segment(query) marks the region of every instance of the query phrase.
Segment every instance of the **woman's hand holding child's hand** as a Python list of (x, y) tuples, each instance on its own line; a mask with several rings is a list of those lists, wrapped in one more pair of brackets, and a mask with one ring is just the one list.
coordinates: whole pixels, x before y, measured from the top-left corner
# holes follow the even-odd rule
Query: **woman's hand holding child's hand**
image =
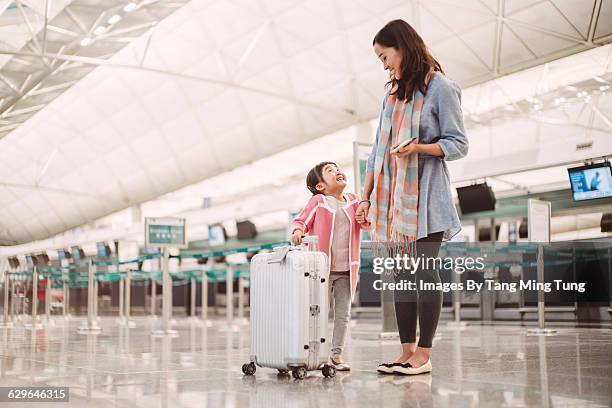
[(293, 233), (291, 239), (291, 240), (294, 245), (299, 245), (302, 243), (302, 239), (303, 235), (304, 235), (302, 231), (298, 229), (296, 229)]
[(359, 204), (355, 214), (355, 219), (357, 223), (363, 226), (367, 226), (370, 224), (367, 218), (370, 204), (366, 201), (364, 201)]
[(357, 214), (356, 213), (355, 218), (358, 224), (362, 224), (366, 221), (363, 213), (359, 214)]

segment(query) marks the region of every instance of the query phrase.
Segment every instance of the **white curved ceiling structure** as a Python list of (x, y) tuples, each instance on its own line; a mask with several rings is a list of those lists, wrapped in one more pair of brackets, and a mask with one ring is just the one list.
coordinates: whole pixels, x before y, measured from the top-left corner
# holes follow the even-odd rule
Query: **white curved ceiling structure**
[[(386, 75), (371, 50), (372, 37), (387, 20), (404, 17), (420, 31), (449, 76), (467, 87), (513, 72), (608, 43), (612, 37), (612, 0), (497, 1), (493, 0), (446, 1), (266, 0), (214, 1), (192, 0), (113, 55), (94, 56), (86, 54), (89, 44), (69, 55), (51, 51), (46, 55), (60, 62), (96, 68), (83, 78), (61, 90), (61, 95), (42, 101), (21, 97), (22, 107), (38, 106), (15, 126), (18, 115), (0, 117), (7, 133), (0, 143), (0, 244), (9, 245), (45, 238), (109, 214), (356, 123), (376, 117)], [(5, 49), (0, 54), (24, 58), (23, 50)], [(14, 90), (8, 85), (0, 89), (0, 98), (8, 98)], [(159, 6), (173, 1), (149, 2)]]

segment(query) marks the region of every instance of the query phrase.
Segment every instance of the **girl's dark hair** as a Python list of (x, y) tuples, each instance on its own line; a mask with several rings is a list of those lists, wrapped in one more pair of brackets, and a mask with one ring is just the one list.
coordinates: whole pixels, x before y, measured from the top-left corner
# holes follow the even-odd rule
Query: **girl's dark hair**
[(311, 169), (308, 174), (306, 180), (307, 187), (310, 192), (314, 195), (322, 193), (315, 188), (317, 184), (323, 181), (322, 174), (322, 170), (326, 165), (331, 164), (338, 167), (336, 163), (327, 161), (318, 164)]
[(373, 40), (373, 45), (378, 44), (385, 47), (392, 47), (400, 52), (402, 59), (400, 70), (400, 79), (391, 78), (387, 84), (391, 89), (396, 88), (395, 93), (400, 100), (411, 101), (414, 92), (418, 88), (424, 96), (426, 92), (427, 88), (425, 81), (430, 69), (444, 73), (439, 63), (431, 54), (420, 35), (416, 32), (412, 26), (403, 20), (399, 19), (388, 22), (376, 35)]

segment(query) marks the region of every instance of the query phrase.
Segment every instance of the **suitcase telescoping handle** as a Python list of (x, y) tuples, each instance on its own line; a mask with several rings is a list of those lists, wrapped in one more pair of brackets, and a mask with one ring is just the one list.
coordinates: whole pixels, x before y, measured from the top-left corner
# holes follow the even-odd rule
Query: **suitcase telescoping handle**
[(314, 235), (308, 235), (310, 236), (305, 236), (303, 237), (301, 247), (303, 248), (307, 248), (311, 251), (317, 251), (318, 249), (318, 236)]
[(301, 245), (297, 246), (288, 246), (276, 247), (273, 249), (274, 253), (271, 257), (269, 257), (267, 262), (268, 264), (275, 263), (279, 263), (283, 261), (290, 250), (304, 250), (317, 251), (318, 243), (318, 236), (304, 236)]

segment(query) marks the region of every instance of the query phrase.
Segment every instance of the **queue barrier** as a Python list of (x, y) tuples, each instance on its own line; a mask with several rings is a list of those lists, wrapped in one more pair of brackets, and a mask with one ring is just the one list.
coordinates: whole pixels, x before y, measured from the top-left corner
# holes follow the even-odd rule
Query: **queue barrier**
[[(137, 266), (144, 261), (162, 258), (162, 253), (142, 255), (135, 259), (123, 261), (86, 259), (77, 261), (67, 265), (35, 267), (31, 270), (19, 271), (7, 271), (7, 283), (11, 283), (32, 281), (33, 277), (47, 280), (45, 314), (50, 317), (50, 291), (53, 287), (62, 286), (64, 291), (63, 315), (68, 318), (69, 288), (88, 288), (88, 322), (79, 328), (80, 333), (95, 333), (101, 330), (97, 323), (97, 291), (99, 282), (119, 282), (123, 285), (127, 279), (129, 286), (147, 285), (149, 281), (156, 284), (162, 281), (164, 274), (160, 271), (146, 271), (136, 268), (126, 268), (130, 271), (119, 271), (119, 266)], [(248, 286), (249, 269), (248, 264), (240, 266), (228, 264), (224, 267), (203, 265), (200, 269), (185, 270), (169, 273), (173, 287), (196, 282), (226, 282), (238, 280), (240, 289), (239, 306), (239, 318), (244, 308), (243, 289)], [(225, 250), (182, 253), (171, 258), (186, 259), (202, 259), (220, 257), (238, 253), (245, 253), (273, 249), (274, 247), (288, 245), (288, 240)], [(4, 317), (1, 327), (12, 327), (12, 317), (7, 319), (6, 315), (13, 306), (7, 306), (9, 296), (5, 296)], [(202, 285), (202, 320), (207, 318), (207, 285)], [(97, 268), (116, 269), (118, 271), (98, 271)], [(128, 306), (129, 304), (129, 288), (120, 293), (126, 293)], [(33, 304), (37, 303), (36, 292), (34, 288), (33, 293)], [(228, 284), (227, 294), (231, 294), (233, 284)], [(36, 310), (33, 310), (33, 322), (37, 323)], [(228, 308), (228, 323), (231, 319), (232, 309)], [(122, 294), (120, 304), (126, 304)], [(5, 285), (5, 291), (9, 289), (9, 285)], [(125, 317), (121, 308), (121, 317)], [(36, 290), (38, 285), (32, 285)], [(127, 307), (129, 317), (129, 306)]]
[[(173, 281), (173, 286), (181, 286), (193, 279), (199, 283), (202, 281), (202, 272), (205, 271), (208, 278), (208, 282), (212, 283), (227, 282), (227, 268), (216, 268), (211, 270), (199, 269), (171, 272), (170, 275)], [(70, 284), (70, 288), (87, 288), (88, 280), (87, 272), (70, 272), (63, 274), (47, 270), (46, 272), (39, 274), (40, 278), (49, 278), (54, 286), (58, 286), (62, 283), (66, 282)], [(143, 281), (152, 280), (158, 283), (162, 282), (162, 272), (156, 271), (145, 271), (136, 269), (131, 271), (131, 282), (132, 286), (141, 286), (147, 283)], [(95, 280), (99, 282), (106, 282), (111, 283), (119, 281), (127, 276), (127, 272), (94, 272)], [(249, 269), (247, 263), (233, 271), (233, 280), (243, 278), (248, 279), (249, 275)], [(11, 277), (18, 277), (17, 281), (31, 281), (32, 271), (8, 272)]]
[[(49, 279), (49, 287), (62, 285), (66, 288), (88, 288), (89, 282), (117, 282), (127, 277), (127, 271), (98, 271), (94, 268), (116, 269), (120, 266), (132, 265), (136, 268), (129, 268), (131, 277), (128, 281), (132, 286), (146, 285), (150, 281), (158, 283), (162, 281), (162, 272), (137, 269), (138, 263), (159, 258), (163, 255), (160, 253), (143, 255), (135, 259), (125, 261), (103, 260), (84, 260), (60, 267), (49, 266), (38, 268), (39, 277)], [(447, 242), (443, 245), (439, 256), (457, 257), (470, 255), (475, 256), (485, 253), (491, 255), (514, 255), (522, 257), (521, 259), (497, 261), (487, 263), (487, 268), (504, 268), (513, 267), (536, 268), (539, 261), (522, 259), (527, 255), (536, 256), (538, 249), (536, 244), (503, 245), (489, 244), (471, 245), (464, 243)], [(242, 290), (249, 277), (248, 264), (241, 267), (230, 265), (223, 267), (212, 264), (196, 269), (179, 271), (170, 273), (173, 287), (193, 282), (226, 282), (230, 279), (239, 281)], [(544, 259), (544, 265), (549, 267), (574, 264), (578, 262), (586, 262), (608, 260), (612, 260), (612, 253), (583, 253), (579, 251), (546, 247), (543, 253), (550, 259)], [(277, 246), (288, 245), (286, 240), (272, 243), (220, 251), (208, 251), (204, 252), (186, 251), (170, 258), (185, 259), (200, 259), (220, 257), (238, 253), (245, 253), (272, 249)], [(11, 281), (17, 282), (31, 280), (34, 270), (7, 272)], [(372, 273), (372, 263), (364, 259), (359, 273)], [(93, 266), (93, 281), (89, 281), (89, 270)], [(67, 292), (64, 298), (67, 302)], [(458, 310), (454, 311), (458, 317)], [(233, 285), (228, 285), (230, 290)]]
[[(41, 267), (38, 272), (41, 278), (49, 278), (54, 286), (67, 283), (70, 288), (86, 288), (88, 283), (87, 270), (78, 271), (79, 268), (87, 267), (87, 261), (67, 266), (55, 267)], [(170, 273), (174, 286), (184, 285), (192, 279), (200, 283), (202, 279), (202, 270), (206, 270), (208, 281), (214, 283), (227, 281), (227, 269), (216, 267), (208, 269), (204, 264), (202, 269), (184, 270)], [(578, 262), (586, 262), (606, 260), (612, 259), (612, 253), (595, 255), (586, 255), (575, 252), (545, 249), (545, 255), (563, 257), (567, 259), (544, 259), (544, 267), (568, 265)], [(206, 252), (181, 254), (175, 257), (182, 259), (202, 259), (223, 256), (236, 253), (257, 251), (270, 248), (289, 243), (283, 241), (263, 245), (233, 249), (225, 251), (210, 251)], [(446, 243), (439, 256), (456, 257), (483, 253), (483, 247), (472, 247), (461, 244)], [(492, 246), (486, 249), (486, 254), (515, 254), (524, 255), (537, 253), (537, 245), (526, 244), (515, 247), (511, 246)], [(158, 283), (162, 282), (162, 271), (146, 271), (137, 268), (131, 269), (131, 284), (135, 286), (144, 285), (143, 280), (152, 280)], [(142, 261), (158, 258), (161, 254), (147, 254), (133, 260), (125, 261), (94, 261), (95, 266), (115, 267), (121, 265), (137, 264)], [(116, 282), (126, 277), (127, 271), (97, 271), (94, 275), (97, 282)], [(501, 261), (488, 263), (489, 267), (505, 268), (515, 266), (526, 268), (532, 268), (537, 267), (537, 261)], [(15, 281), (31, 280), (32, 270), (24, 271), (10, 271), (6, 273)], [(233, 271), (233, 279), (248, 278), (248, 264), (244, 268)], [(371, 267), (362, 267), (359, 273), (367, 273), (372, 272)], [(363, 260), (363, 266), (371, 266), (370, 260)]]
[[(87, 271), (75, 271), (80, 267), (88, 265), (85, 261), (75, 265), (56, 267), (43, 267), (38, 270), (40, 278), (49, 278), (55, 285), (67, 282), (71, 288), (86, 288), (88, 282)], [(175, 287), (181, 285), (192, 279), (201, 282), (202, 278), (202, 271), (205, 269), (209, 282), (214, 283), (227, 281), (227, 268), (219, 267), (208, 269), (204, 264), (202, 269), (183, 270), (170, 273)], [(596, 255), (586, 255), (564, 251), (545, 251), (546, 255), (553, 256), (562, 256), (568, 258), (559, 260), (549, 259), (544, 261), (544, 266), (555, 266), (570, 265), (577, 262), (588, 262), (612, 259), (612, 253)], [(285, 243), (280, 243), (221, 251), (188, 254), (175, 256), (176, 258), (187, 259), (200, 259), (221, 256), (229, 254), (259, 250), (265, 247), (269, 248)], [(130, 268), (132, 284), (138, 286), (141, 280), (153, 280), (159, 283), (162, 279), (162, 271), (148, 271)], [(525, 255), (537, 252), (537, 246), (531, 245), (518, 248), (506, 247), (491, 247), (486, 254), (506, 254), (511, 253)], [(440, 257), (458, 257), (475, 253), (483, 253), (481, 248), (464, 247), (449, 248), (441, 250)], [(127, 271), (98, 271), (94, 273), (96, 282), (116, 282), (127, 276)], [(497, 267), (504, 268), (515, 266), (526, 268), (532, 268), (537, 266), (537, 261), (501, 261), (488, 263), (488, 267)], [(125, 261), (108, 261), (94, 262), (94, 266), (113, 266), (135, 264), (148, 259), (153, 259), (159, 255), (146, 255), (135, 260)], [(34, 270), (10, 271), (6, 273), (16, 281), (30, 280)], [(244, 266), (233, 271), (233, 279), (248, 278), (249, 272), (247, 263)], [(367, 273), (372, 271), (370, 267), (362, 267), (360, 273)], [(371, 266), (372, 262), (363, 260), (364, 266)]]

